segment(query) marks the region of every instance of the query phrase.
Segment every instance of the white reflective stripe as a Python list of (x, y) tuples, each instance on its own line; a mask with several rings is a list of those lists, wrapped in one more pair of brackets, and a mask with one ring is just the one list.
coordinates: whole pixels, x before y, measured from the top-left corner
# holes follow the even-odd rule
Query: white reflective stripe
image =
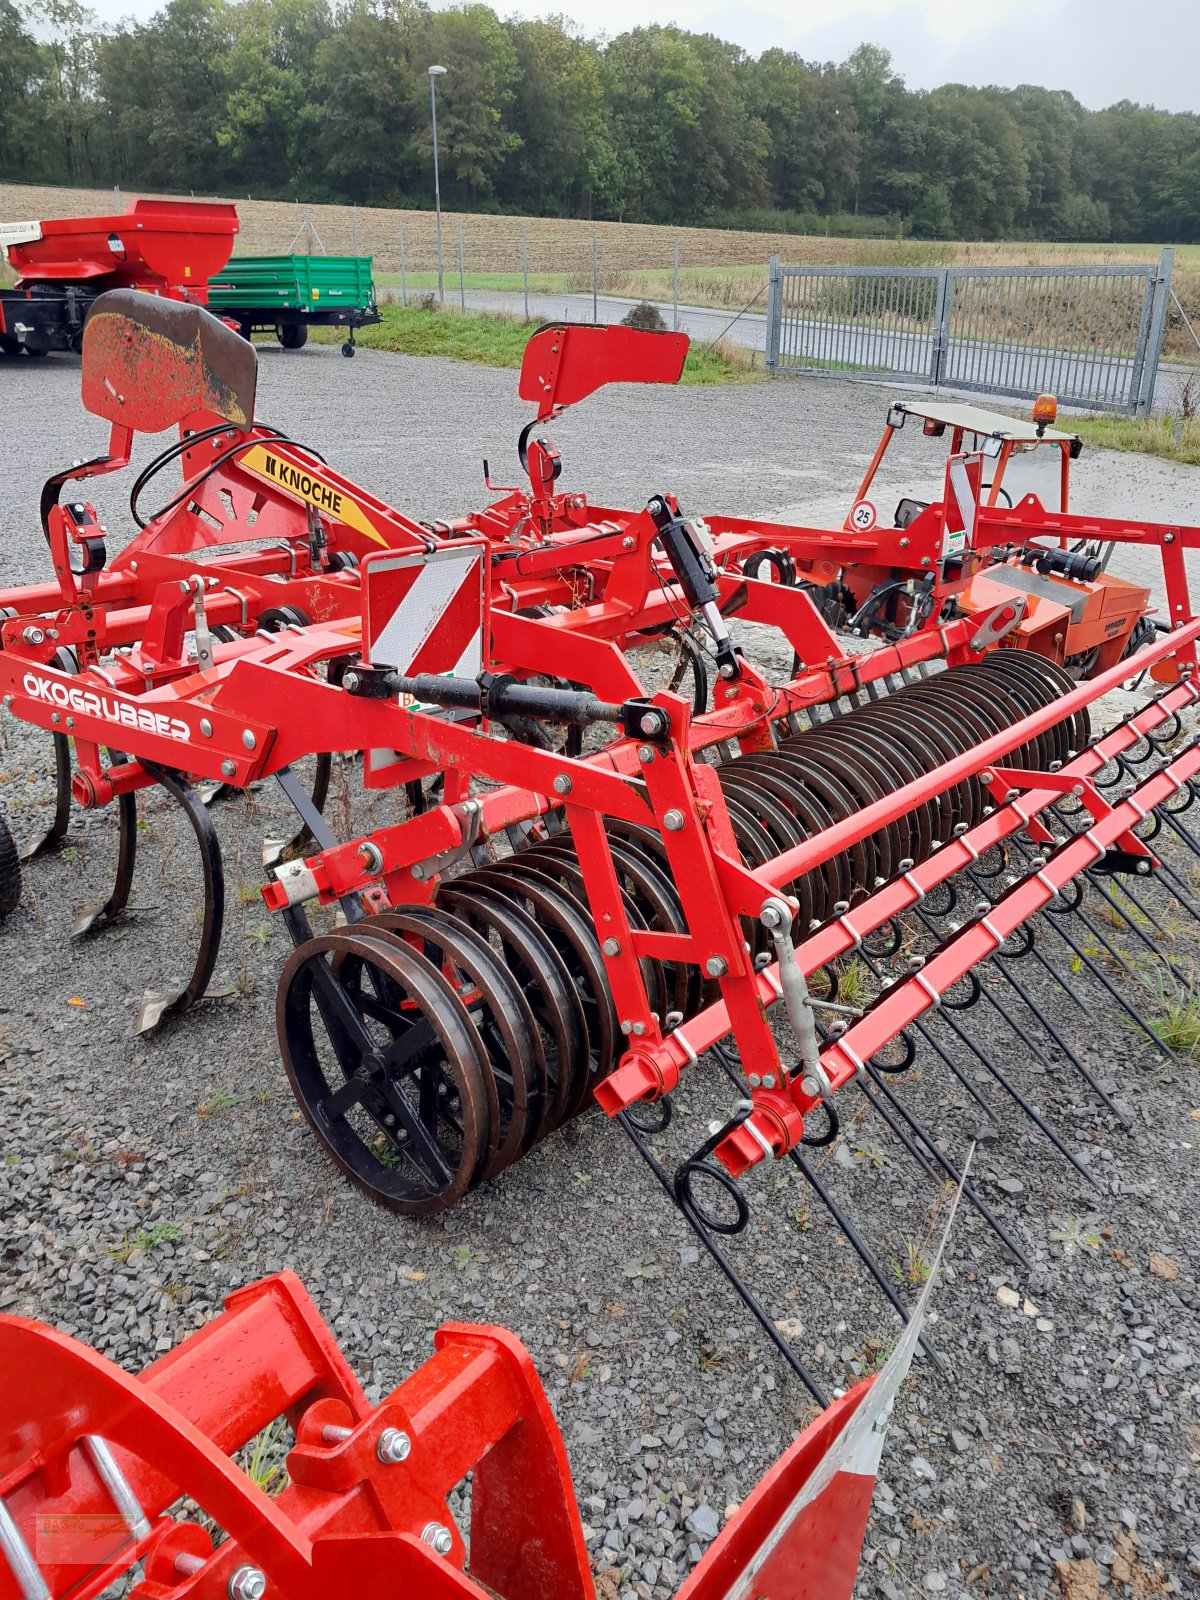
[(771, 1144), (756, 1126), (751, 1117), (742, 1125), (751, 1135), (762, 1149), (768, 1159), (775, 1160), (775, 1153)]
[(976, 502), (964, 461), (957, 460), (950, 463), (950, 480), (959, 514), (962, 521), (967, 543), (973, 547), (975, 538)]
[[(390, 666), (405, 675), (411, 670), (422, 648), (463, 587), (475, 579), (473, 569), (478, 563), (478, 553), (473, 549), (458, 560), (445, 559), (426, 563), (370, 648), (371, 664)], [(478, 657), (480, 647), (477, 635), (469, 643), (460, 661), (460, 666)], [(476, 676), (477, 668), (463, 675)]]
[(836, 1040), (835, 1046), (852, 1065), (856, 1075), (864, 1075), (866, 1070), (865, 1064), (850, 1045), (843, 1040)]
[(926, 994), (935, 1008), (940, 1008), (942, 1003), (942, 996), (929, 980), (923, 971), (919, 971), (911, 975), (912, 979)]

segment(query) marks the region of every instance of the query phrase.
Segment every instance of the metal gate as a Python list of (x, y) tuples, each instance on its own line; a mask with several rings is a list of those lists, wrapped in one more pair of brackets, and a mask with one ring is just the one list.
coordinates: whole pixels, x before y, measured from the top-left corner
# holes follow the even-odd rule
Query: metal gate
[(954, 389), (1028, 397), (1053, 391), (1065, 405), (1145, 415), (1152, 410), (1175, 252), (1167, 248), (1158, 264), (1008, 268), (938, 268), (782, 267), (777, 256), (770, 263), (766, 342), (767, 368), (778, 374), (831, 374), (859, 380), (904, 380)]

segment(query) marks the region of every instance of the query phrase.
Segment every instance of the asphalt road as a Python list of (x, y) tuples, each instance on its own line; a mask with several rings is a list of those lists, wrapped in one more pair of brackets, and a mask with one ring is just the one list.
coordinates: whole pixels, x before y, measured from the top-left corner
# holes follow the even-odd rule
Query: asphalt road
[[(1130, 360), (1103, 360), (1065, 351), (1046, 351), (1030, 345), (1003, 347), (989, 341), (961, 341), (952, 348), (941, 389), (946, 393), (994, 394), (999, 388), (1036, 393), (1053, 392), (1083, 408), (1102, 409), (1119, 405), (1127, 385)], [(838, 373), (849, 367), (884, 381), (926, 384), (932, 361), (932, 338), (928, 333), (899, 330), (872, 330), (852, 323), (812, 320), (786, 323), (781, 353), (782, 366)], [(724, 337), (741, 348), (765, 351), (766, 311), (756, 308), (743, 312), (683, 305), (678, 308), (679, 328), (696, 341), (711, 342)], [(529, 315), (545, 319), (619, 322), (637, 301), (601, 293), (529, 294)], [(521, 294), (468, 288), (463, 297), (449, 281), (446, 298), (451, 304), (464, 299), (467, 308), (524, 314), (525, 300)], [(1177, 403), (1180, 378), (1185, 369), (1165, 364), (1160, 370), (1155, 391), (1155, 407), (1166, 408)], [(654, 302), (670, 327), (675, 319), (671, 302)]]

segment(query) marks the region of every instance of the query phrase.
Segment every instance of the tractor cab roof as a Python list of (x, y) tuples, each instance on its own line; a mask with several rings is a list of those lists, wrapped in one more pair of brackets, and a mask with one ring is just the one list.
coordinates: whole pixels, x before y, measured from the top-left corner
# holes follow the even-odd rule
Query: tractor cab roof
[(900, 427), (908, 415), (936, 425), (995, 439), (1000, 443), (1029, 444), (1049, 444), (1078, 443), (1078, 436), (1045, 426), (1040, 433), (1034, 422), (1005, 415), (966, 403), (931, 401), (899, 401), (890, 406), (888, 417), (889, 426)]

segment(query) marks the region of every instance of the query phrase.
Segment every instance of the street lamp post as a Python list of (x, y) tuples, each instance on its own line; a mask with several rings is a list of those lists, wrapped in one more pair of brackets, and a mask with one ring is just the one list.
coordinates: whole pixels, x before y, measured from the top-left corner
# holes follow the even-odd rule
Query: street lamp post
[(442, 221), (441, 217), (436, 102), (436, 79), (446, 73), (447, 69), (440, 65), (431, 65), (428, 70), (431, 98), (433, 164), (435, 198), (438, 295), (439, 303), (444, 303), (443, 258), (442, 241)]

